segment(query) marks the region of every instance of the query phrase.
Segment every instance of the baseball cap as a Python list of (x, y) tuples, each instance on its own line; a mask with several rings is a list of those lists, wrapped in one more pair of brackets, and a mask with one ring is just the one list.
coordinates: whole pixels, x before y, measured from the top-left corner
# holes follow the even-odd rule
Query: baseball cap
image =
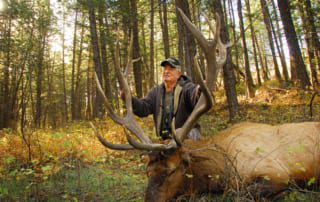
[(181, 68), (179, 60), (173, 57), (170, 57), (166, 59), (161, 62), (161, 66), (163, 67), (167, 64), (168, 64), (173, 67), (176, 68), (181, 71)]

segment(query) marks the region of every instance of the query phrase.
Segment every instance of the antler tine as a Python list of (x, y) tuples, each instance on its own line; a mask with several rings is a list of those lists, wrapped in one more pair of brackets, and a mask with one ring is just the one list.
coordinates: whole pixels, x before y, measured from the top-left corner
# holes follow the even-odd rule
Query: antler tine
[(200, 31), (188, 18), (180, 8), (177, 8), (178, 11), (181, 17), (185, 24), (188, 28), (189, 30), (196, 39), (201, 47), (203, 49), (207, 51), (208, 49), (209, 51), (209, 46), (207, 41)]
[[(123, 118), (117, 115), (113, 110), (101, 86), (100, 82), (96, 73), (94, 74), (95, 78), (96, 84), (98, 91), (102, 97), (107, 111), (111, 119), (117, 123), (123, 126), (129, 130), (141, 141), (145, 143), (152, 143), (148, 136), (146, 136), (140, 126), (135, 122), (133, 118), (132, 103), (132, 98), (129, 86), (121, 71), (120, 64), (119, 50), (119, 46), (117, 43), (115, 57), (115, 68), (117, 76), (119, 80), (120, 85), (124, 91), (125, 95), (125, 102), (127, 110), (126, 116)], [(134, 149), (131, 145), (125, 144), (113, 144), (104, 139), (98, 132), (92, 123), (90, 124), (99, 140), (103, 145), (111, 149), (119, 150), (123, 150)], [(130, 52), (132, 49), (133, 40), (130, 40), (129, 53), (127, 67), (133, 62), (130, 56), (131, 54)]]
[[(119, 46), (117, 46), (116, 51), (115, 58), (116, 56), (116, 62), (115, 66), (117, 76), (119, 80), (120, 85), (122, 88), (124, 92), (125, 96), (125, 103), (127, 111), (125, 116), (124, 119), (123, 125), (129, 130), (133, 133), (134, 133), (137, 138), (141, 141), (145, 143), (151, 143), (151, 141), (148, 136), (146, 136), (140, 126), (134, 121), (132, 105), (132, 97), (130, 89), (128, 83), (123, 74), (121, 71), (120, 65)], [(131, 36), (128, 54), (129, 54), (127, 64), (127, 70), (130, 65), (132, 65), (132, 56), (131, 58), (132, 53), (132, 49), (133, 43), (132, 36)]]
[(114, 112), (104, 92), (101, 86), (100, 82), (96, 73), (95, 71), (94, 75), (96, 83), (96, 88), (97, 86), (98, 91), (102, 97), (104, 102), (104, 104), (108, 113), (111, 119), (112, 118), (116, 123), (120, 124), (123, 124), (123, 119), (114, 113)]
[(128, 141), (130, 145), (137, 149), (141, 150), (152, 151), (164, 151), (173, 150), (177, 148), (177, 144), (173, 141), (166, 145), (167, 144), (158, 144), (154, 143), (150, 144), (141, 143), (136, 141), (132, 138), (127, 130), (125, 130), (126, 136)]
[(92, 122), (90, 122), (90, 124), (92, 128), (93, 129), (95, 134), (98, 139), (105, 147), (115, 150), (130, 150), (134, 149), (134, 147), (128, 144), (113, 144), (107, 141), (101, 136), (96, 128)]
[(207, 22), (212, 33), (214, 33), (214, 37), (212, 42), (211, 45), (211, 46), (215, 47), (217, 45), (218, 41), (220, 38), (220, 30), (221, 24), (220, 17), (216, 12), (216, 25), (215, 29), (212, 23), (207, 16), (203, 12), (202, 14)]
[(211, 92), (205, 83), (204, 83), (200, 68), (197, 60), (195, 56), (194, 61), (195, 71), (197, 79), (199, 82), (201, 93), (200, 97), (194, 109), (189, 117), (182, 127), (182, 128), (177, 131), (174, 131), (177, 133), (173, 133), (174, 137), (174, 138), (177, 142), (178, 145), (182, 145), (183, 140), (186, 138), (188, 133), (190, 132), (194, 125), (202, 115), (210, 109), (213, 105), (213, 98)]

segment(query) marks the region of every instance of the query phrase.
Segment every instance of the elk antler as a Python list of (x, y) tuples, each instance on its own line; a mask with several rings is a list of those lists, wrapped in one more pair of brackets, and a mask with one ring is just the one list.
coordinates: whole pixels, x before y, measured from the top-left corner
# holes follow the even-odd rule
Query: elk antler
[[(116, 49), (116, 55), (115, 53), (116, 61), (115, 68), (116, 72), (120, 85), (124, 92), (125, 96), (126, 113), (125, 117), (121, 117), (116, 114), (113, 110), (102, 88), (97, 75), (95, 73), (95, 79), (98, 91), (102, 97), (107, 111), (111, 119), (124, 127), (127, 139), (129, 144), (113, 144), (104, 139), (99, 133), (93, 123), (90, 123), (93, 129), (95, 134), (101, 143), (106, 147), (115, 150), (125, 150), (136, 149), (152, 151), (158, 151), (171, 150), (177, 148), (177, 145), (171, 141), (168, 145), (162, 144), (155, 144), (151, 141), (147, 135), (145, 135), (141, 127), (137, 123), (134, 119), (134, 116), (132, 106), (132, 98), (130, 89), (125, 77), (121, 71), (119, 57), (119, 47), (117, 44)], [(131, 36), (126, 69), (126, 77), (129, 70), (132, 65), (132, 47), (133, 41)], [(131, 137), (128, 131), (134, 134), (140, 141), (139, 143)]]
[[(199, 65), (195, 57), (194, 62), (196, 76), (200, 79), (198, 79), (201, 91), (202, 91), (201, 95), (194, 109), (189, 117), (180, 130), (176, 131), (174, 134), (174, 138), (179, 146), (183, 141), (187, 136), (187, 135), (201, 116), (212, 107), (213, 103), (212, 96), (210, 90), (214, 87), (217, 77), (219, 71), (225, 63), (226, 59), (227, 48), (230, 47), (230, 44), (222, 44), (220, 37), (220, 16), (216, 13), (216, 29), (214, 30), (213, 26), (206, 16), (205, 17), (207, 21), (212, 32), (214, 32), (214, 40), (207, 40), (200, 31), (188, 18), (183, 12), (180, 8), (177, 8), (182, 19), (188, 29), (192, 34), (198, 42), (200, 46), (203, 50), (207, 61), (207, 65), (206, 78), (207, 80), (205, 84), (201, 76)], [(217, 46), (218, 44), (219, 56), (219, 60), (217, 60), (216, 53)]]

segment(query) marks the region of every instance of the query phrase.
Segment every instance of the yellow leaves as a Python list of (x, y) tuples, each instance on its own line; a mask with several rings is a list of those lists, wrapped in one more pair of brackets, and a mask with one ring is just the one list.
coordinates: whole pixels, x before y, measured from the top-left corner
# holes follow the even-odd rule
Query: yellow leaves
[(307, 183), (308, 186), (310, 186), (314, 184), (315, 184), (316, 180), (315, 176), (314, 178), (313, 176), (312, 179), (311, 177)]

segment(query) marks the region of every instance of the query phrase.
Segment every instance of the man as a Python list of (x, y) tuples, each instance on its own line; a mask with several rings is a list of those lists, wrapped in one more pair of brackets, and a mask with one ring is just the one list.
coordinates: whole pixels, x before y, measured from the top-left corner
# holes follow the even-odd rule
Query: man
[[(140, 117), (145, 117), (152, 113), (153, 115), (157, 135), (161, 137), (163, 140), (172, 138), (172, 122), (174, 117), (175, 125), (175, 129), (180, 129), (190, 115), (198, 100), (200, 92), (198, 86), (193, 83), (190, 79), (181, 73), (181, 69), (180, 62), (176, 58), (170, 57), (161, 62), (161, 66), (163, 67), (162, 75), (163, 83), (152, 88), (146, 96), (143, 99), (133, 98), (133, 110), (134, 114)], [(188, 138), (196, 140), (200, 138), (200, 130), (196, 127), (189, 132)]]

